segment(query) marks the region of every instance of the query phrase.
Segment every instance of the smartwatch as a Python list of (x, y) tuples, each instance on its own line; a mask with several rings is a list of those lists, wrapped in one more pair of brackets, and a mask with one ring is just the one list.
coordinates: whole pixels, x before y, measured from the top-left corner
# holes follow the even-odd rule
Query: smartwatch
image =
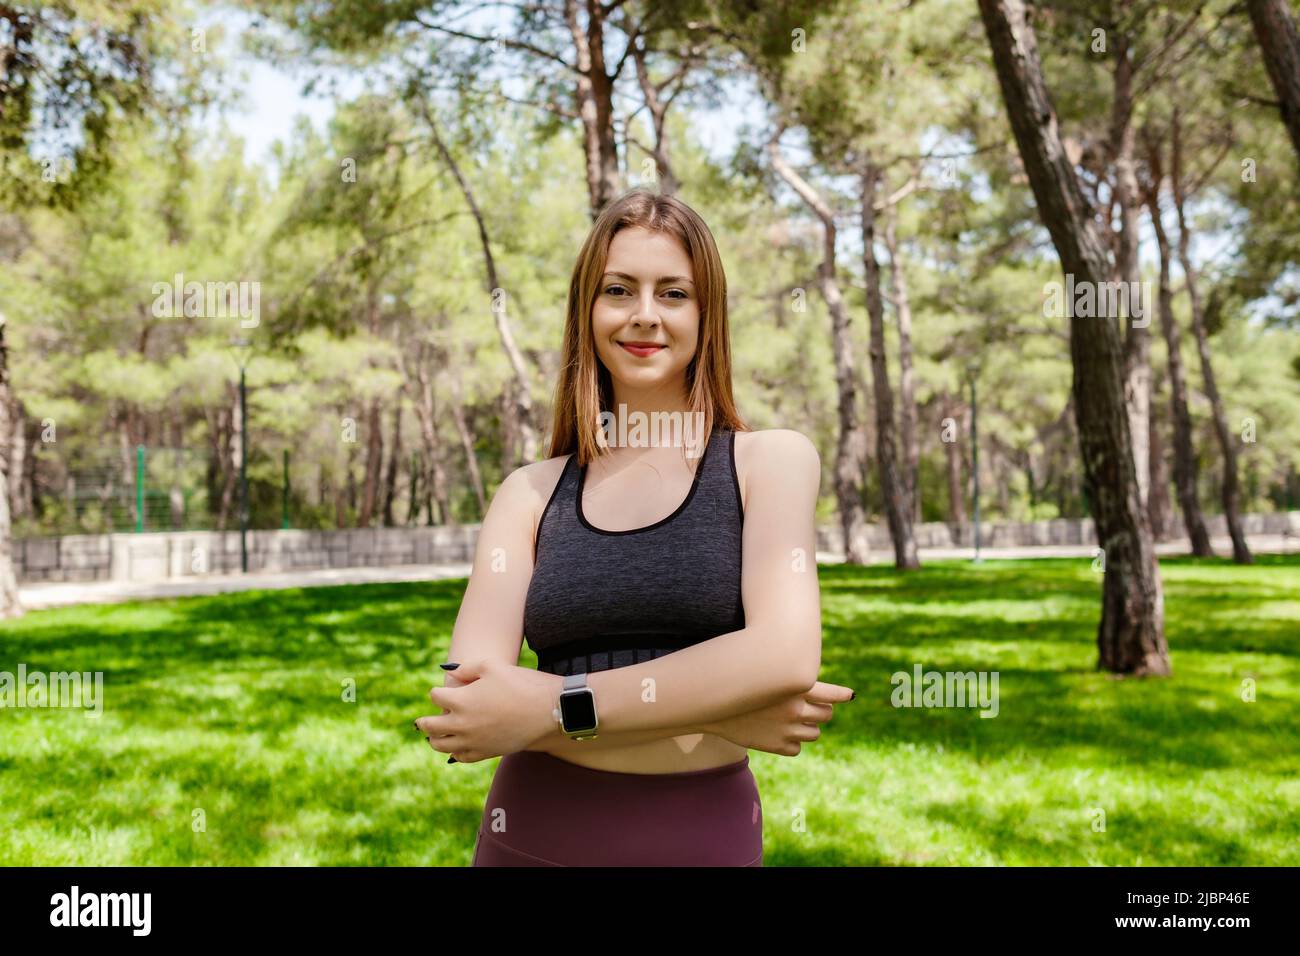
[(574, 740), (595, 739), (598, 722), (596, 714), (594, 690), (587, 685), (587, 673), (565, 675), (558, 707), (553, 711), (553, 715), (560, 724), (564, 733)]

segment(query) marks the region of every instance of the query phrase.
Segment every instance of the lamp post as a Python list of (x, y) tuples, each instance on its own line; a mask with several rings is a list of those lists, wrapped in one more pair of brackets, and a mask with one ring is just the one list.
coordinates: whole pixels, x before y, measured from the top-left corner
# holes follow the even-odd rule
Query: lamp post
[(977, 420), (977, 395), (976, 382), (980, 368), (978, 361), (972, 361), (967, 366), (971, 397), (971, 415), (970, 434), (972, 461), (972, 488), (973, 510), (974, 562), (979, 564), (982, 560), (980, 553), (980, 519), (978, 453)]
[(240, 521), (241, 567), (243, 573), (248, 573), (248, 560), (247, 537), (249, 513), (247, 475), (246, 471), (248, 438), (247, 419), (246, 366), (251, 357), (251, 343), (248, 339), (236, 338), (231, 342), (240, 370), (240, 382), (239, 386), (240, 404)]

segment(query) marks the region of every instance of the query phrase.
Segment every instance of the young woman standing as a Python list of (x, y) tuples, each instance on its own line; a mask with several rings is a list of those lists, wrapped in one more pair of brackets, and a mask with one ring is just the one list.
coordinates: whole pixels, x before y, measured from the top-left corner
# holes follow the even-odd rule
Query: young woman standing
[[(634, 190), (609, 205), (593, 226), (572, 273), (549, 459), (517, 469), (501, 484), (483, 521), (471, 576), (452, 635), (446, 685), (429, 696), (445, 713), (415, 721), (433, 748), (462, 763), (500, 756), (479, 827), (474, 866), (762, 865), (762, 804), (749, 763), (749, 748), (794, 757), (832, 716), (832, 704), (852, 699), (850, 688), (819, 682), (821, 633), (814, 522), (821, 463), (813, 443), (794, 430), (750, 431), (733, 405), (725, 275), (711, 234), (699, 215), (675, 198)], [(538, 654), (538, 670), (516, 665), (523, 639)], [(611, 436), (635, 435), (637, 423), (650, 425), (651, 439), (618, 444)], [(655, 422), (680, 426), (665, 433)]]

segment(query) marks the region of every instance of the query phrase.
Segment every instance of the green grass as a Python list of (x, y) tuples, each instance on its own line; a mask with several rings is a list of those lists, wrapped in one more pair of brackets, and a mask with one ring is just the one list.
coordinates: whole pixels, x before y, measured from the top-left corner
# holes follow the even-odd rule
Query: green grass
[[(1099, 580), (1088, 559), (934, 563), (908, 576), (883, 567), (822, 566), (824, 643), (822, 678), (858, 690), (797, 759), (752, 752), (764, 807), (765, 865), (1298, 865), (1300, 856), (1300, 556), (1261, 556), (1256, 567), (1239, 568), (1224, 560), (1162, 562), (1172, 678), (1121, 681), (1095, 671)], [(0, 625), (0, 671), (104, 671), (104, 712), (98, 720), (72, 709), (0, 709), (0, 865), (466, 865), (495, 761), (448, 766), (411, 727), (411, 718), (434, 710), (427, 699), (463, 593), (463, 581), (292, 590), (42, 611)], [(999, 672), (999, 715), (983, 720), (975, 709), (894, 708), (890, 675), (920, 663), (926, 670)], [(1240, 699), (1245, 678), (1256, 681), (1256, 702)], [(355, 681), (356, 702), (343, 700), (348, 679)]]

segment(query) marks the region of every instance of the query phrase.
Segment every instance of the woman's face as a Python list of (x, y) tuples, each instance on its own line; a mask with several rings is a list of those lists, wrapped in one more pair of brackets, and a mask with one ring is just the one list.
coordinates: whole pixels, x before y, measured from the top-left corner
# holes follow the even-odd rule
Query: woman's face
[[(685, 381), (685, 370), (696, 353), (700, 314), (691, 260), (678, 240), (669, 234), (631, 226), (617, 232), (611, 242), (606, 266), (593, 309), (592, 319), (597, 354), (610, 373), (614, 383), (635, 389), (654, 388), (680, 377)], [(630, 349), (626, 346), (641, 343), (653, 346), (645, 350)]]

